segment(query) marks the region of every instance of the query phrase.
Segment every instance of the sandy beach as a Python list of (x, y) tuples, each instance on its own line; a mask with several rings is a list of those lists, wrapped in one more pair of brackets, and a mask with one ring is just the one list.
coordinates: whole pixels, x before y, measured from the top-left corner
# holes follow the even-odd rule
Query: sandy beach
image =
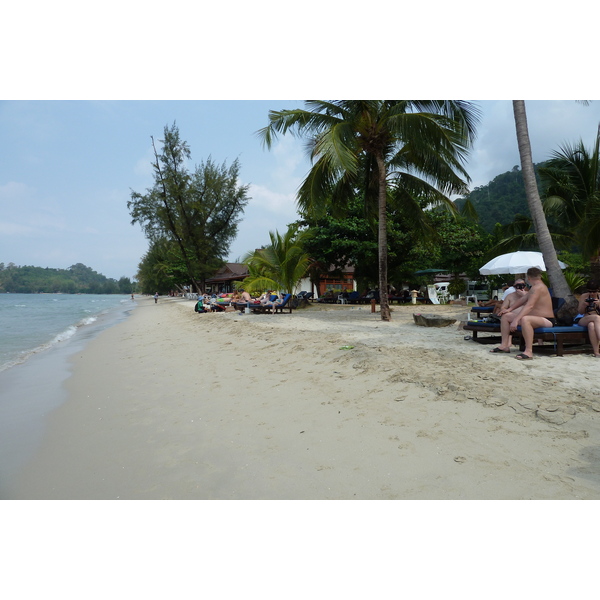
[[(9, 496), (17, 499), (600, 499), (600, 363), (590, 355), (540, 356), (523, 364), (511, 355), (489, 354), (491, 346), (466, 340), (459, 321), (466, 319), (467, 309), (461, 306), (393, 306), (392, 322), (385, 323), (366, 306), (317, 306), (283, 315), (195, 314), (192, 300), (143, 298), (127, 320), (104, 331), (72, 357), (72, 374), (65, 383), (68, 399), (50, 415), (41, 445), (19, 474)], [(412, 312), (447, 314), (458, 321), (446, 328), (427, 328), (414, 325)]]

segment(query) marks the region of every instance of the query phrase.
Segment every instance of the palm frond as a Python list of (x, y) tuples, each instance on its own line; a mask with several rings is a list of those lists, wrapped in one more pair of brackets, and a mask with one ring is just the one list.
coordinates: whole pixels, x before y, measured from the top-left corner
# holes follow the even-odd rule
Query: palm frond
[(460, 215), (473, 222), (478, 223), (479, 217), (474, 205), (468, 197), (460, 211)]

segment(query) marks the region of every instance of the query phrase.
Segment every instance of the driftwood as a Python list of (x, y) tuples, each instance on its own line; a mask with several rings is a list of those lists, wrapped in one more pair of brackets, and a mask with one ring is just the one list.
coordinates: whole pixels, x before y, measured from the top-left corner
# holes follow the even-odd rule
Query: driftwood
[(434, 314), (417, 314), (413, 313), (413, 317), (414, 321), (417, 325), (429, 327), (446, 327), (451, 325), (455, 323), (457, 319)]

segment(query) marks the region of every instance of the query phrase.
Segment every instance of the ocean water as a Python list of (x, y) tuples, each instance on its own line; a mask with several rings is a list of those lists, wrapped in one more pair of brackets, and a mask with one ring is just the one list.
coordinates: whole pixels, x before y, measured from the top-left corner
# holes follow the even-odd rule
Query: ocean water
[(71, 372), (70, 357), (101, 331), (125, 319), (137, 303), (130, 296), (112, 295), (0, 294), (0, 499), (11, 498), (12, 486), (20, 470), (38, 447), (44, 433), (48, 416), (66, 400), (66, 391), (63, 384)]
[(120, 316), (134, 305), (130, 296), (116, 295), (103, 295), (35, 294), (6, 294), (0, 294), (0, 372), (25, 361), (33, 355), (51, 348), (71, 338), (76, 334), (97, 323), (99, 319), (104, 319), (114, 316)]

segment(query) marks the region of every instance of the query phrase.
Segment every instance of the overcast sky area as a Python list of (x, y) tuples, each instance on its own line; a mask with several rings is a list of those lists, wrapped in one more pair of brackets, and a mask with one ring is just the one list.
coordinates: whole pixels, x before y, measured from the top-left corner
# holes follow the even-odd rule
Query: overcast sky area
[[(124, 10), (115, 25), (105, 13), (93, 13), (96, 24), (118, 30), (107, 45), (105, 32), (75, 30), (60, 21), (50, 35), (44, 19), (53, 17), (45, 8), (36, 22), (29, 21), (30, 35), (47, 41), (40, 51), (30, 55), (18, 36), (0, 41), (0, 50), (12, 51), (18, 43), (22, 49), (7, 63), (0, 95), (0, 262), (61, 268), (80, 262), (109, 277), (133, 277), (148, 245), (139, 225), (131, 226), (127, 205), (131, 190), (142, 192), (153, 184), (151, 136), (162, 140), (163, 128), (176, 122), (192, 153), (192, 167), (211, 156), (218, 163), (241, 160), (241, 184), (249, 184), (250, 200), (229, 253), (231, 262), (269, 241), (269, 231), (283, 231), (296, 217), (295, 194), (310, 166), (302, 142), (286, 135), (269, 150), (263, 148), (255, 132), (268, 124), (268, 110), (301, 107), (305, 98), (412, 97), (475, 98), (483, 111), (477, 140), (467, 167), (475, 188), (519, 164), (511, 98), (570, 98), (565, 100), (526, 101), (534, 161), (544, 161), (560, 143), (582, 139), (591, 145), (600, 119), (600, 100), (584, 107), (571, 98), (594, 98), (589, 90), (572, 87), (575, 76), (569, 68), (560, 72), (561, 87), (547, 86), (537, 93), (531, 84), (548, 80), (537, 58), (520, 73), (516, 51), (507, 46), (485, 57), (485, 67), (495, 74), (490, 81), (481, 78), (483, 57), (479, 51), (462, 56), (458, 78), (446, 62), (447, 47), (440, 50), (431, 45), (412, 62), (405, 57), (397, 73), (383, 66), (384, 77), (356, 78), (361, 66), (336, 55), (333, 62), (318, 69), (316, 59), (325, 49), (306, 46), (300, 15), (298, 28), (274, 28), (265, 39), (248, 30), (240, 12), (240, 22), (228, 22), (228, 35), (238, 35), (241, 49), (228, 54), (217, 32), (203, 30), (201, 40), (184, 18), (171, 44), (176, 46), (176, 61), (163, 52), (170, 39), (149, 42), (144, 27), (161, 32), (163, 13), (150, 13), (144, 23), (137, 14)], [(485, 32), (471, 28), (470, 46), (494, 46), (489, 17)], [(493, 14), (494, 25), (515, 24), (510, 15)], [(211, 16), (227, 17), (227, 11), (210, 6)], [(16, 7), (8, 9), (23, 20), (28, 9)], [(509, 85), (505, 81), (498, 65), (509, 66)], [(348, 17), (356, 27), (361, 23), (359, 14)], [(580, 33), (593, 26), (577, 21)], [(403, 42), (418, 33), (403, 31)], [(439, 31), (445, 34), (447, 22), (439, 22)], [(290, 51), (280, 52), (286, 42), (292, 44)], [(569, 17), (561, 14), (562, 23), (568, 25)], [(430, 69), (436, 77), (422, 77)]]

